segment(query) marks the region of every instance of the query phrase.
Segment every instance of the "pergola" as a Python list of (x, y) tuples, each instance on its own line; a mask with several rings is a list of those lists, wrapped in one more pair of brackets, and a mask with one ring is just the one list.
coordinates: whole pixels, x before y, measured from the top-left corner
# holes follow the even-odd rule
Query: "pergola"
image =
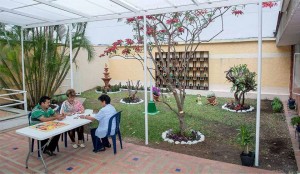
[[(262, 3), (270, 0), (141, 0), (59, 0), (1, 0), (0, 9), (0, 22), (7, 24), (22, 26), (21, 35), (22, 59), (22, 71), (24, 98), (23, 105), (27, 112), (26, 91), (25, 85), (24, 64), (23, 35), (23, 28), (29, 28), (65, 24), (71, 25), (73, 23), (98, 21), (132, 17), (137, 16), (144, 16), (144, 25), (146, 25), (146, 15), (150, 15), (175, 12), (230, 6), (253, 4), (259, 4), (258, 9), (258, 54), (257, 58), (258, 64), (257, 68), (258, 74), (257, 85), (258, 83), (257, 94), (256, 127), (255, 163), (258, 167), (259, 151), (260, 117), (261, 93), (262, 52)], [(148, 123), (147, 88), (145, 88), (145, 144), (148, 144)], [(144, 39), (144, 86), (147, 86), (147, 74), (146, 69), (147, 65), (146, 48), (146, 39)], [(73, 88), (72, 53), (72, 37), (69, 37), (70, 41), (71, 88)], [(144, 38), (146, 38), (146, 32), (144, 32)], [(71, 36), (71, 30), (68, 34)]]

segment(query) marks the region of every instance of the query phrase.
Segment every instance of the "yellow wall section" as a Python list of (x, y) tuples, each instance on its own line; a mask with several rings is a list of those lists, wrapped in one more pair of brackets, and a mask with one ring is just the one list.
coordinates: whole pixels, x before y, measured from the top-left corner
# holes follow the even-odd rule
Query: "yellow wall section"
[[(209, 61), (209, 85), (231, 85), (226, 80), (224, 72), (232, 66), (240, 64), (247, 64), (250, 70), (257, 72), (257, 41), (244, 41), (240, 42), (223, 42), (207, 43), (201, 44), (198, 50), (201, 51), (209, 51), (210, 58)], [(289, 88), (290, 63), (290, 47), (276, 47), (275, 40), (270, 40), (268, 41), (263, 41), (263, 54), (262, 87), (278, 87)], [(143, 80), (143, 72), (142, 65), (136, 60), (125, 60), (121, 58), (116, 59), (112, 57), (109, 61), (111, 76), (115, 82), (119, 81), (123, 81), (128, 79), (133, 80)], [(177, 45), (177, 51), (183, 51), (184, 47), (181, 45)]]

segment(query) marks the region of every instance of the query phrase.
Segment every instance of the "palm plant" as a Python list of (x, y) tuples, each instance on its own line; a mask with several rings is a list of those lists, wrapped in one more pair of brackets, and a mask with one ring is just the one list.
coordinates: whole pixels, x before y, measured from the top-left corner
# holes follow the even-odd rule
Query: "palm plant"
[[(43, 27), (28, 29), (24, 29), (24, 50), (25, 72), (25, 78), (26, 88), (28, 95), (28, 102), (29, 106), (34, 106), (38, 101), (40, 97), (44, 95), (53, 96), (54, 94), (61, 85), (70, 70), (69, 57), (69, 28), (67, 28), (63, 25), (57, 25), (55, 26)], [(0, 27), (0, 85), (6, 88), (22, 89), (21, 60), (21, 51), (20, 47), (21, 39), (20, 33), (22, 28), (15, 26), (9, 28), (1, 24)], [(80, 49), (86, 50), (88, 54), (88, 61), (92, 60), (94, 54), (94, 50), (90, 43), (90, 41), (85, 37), (86, 23), (72, 24), (72, 34), (73, 56), (72, 60), (76, 65), (77, 68), (76, 59)]]

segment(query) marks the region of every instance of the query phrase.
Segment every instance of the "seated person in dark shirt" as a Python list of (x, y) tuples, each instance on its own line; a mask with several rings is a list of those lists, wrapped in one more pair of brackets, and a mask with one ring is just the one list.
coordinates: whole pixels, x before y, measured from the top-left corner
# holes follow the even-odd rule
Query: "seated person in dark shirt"
[[(51, 98), (47, 96), (42, 96), (38, 104), (33, 108), (30, 119), (30, 124), (33, 125), (37, 124), (41, 122), (44, 122), (56, 120), (61, 120), (65, 118), (65, 117), (66, 116), (55, 113), (55, 112), (50, 106), (50, 100)], [(56, 155), (57, 154), (53, 153), (58, 144), (59, 139), (60, 135), (55, 135), (57, 136), (52, 137), (50, 142), (46, 147), (45, 144), (47, 143), (49, 139), (42, 140), (41, 142), (41, 146), (44, 147), (45, 146), (43, 152), (49, 155), (50, 156)]]

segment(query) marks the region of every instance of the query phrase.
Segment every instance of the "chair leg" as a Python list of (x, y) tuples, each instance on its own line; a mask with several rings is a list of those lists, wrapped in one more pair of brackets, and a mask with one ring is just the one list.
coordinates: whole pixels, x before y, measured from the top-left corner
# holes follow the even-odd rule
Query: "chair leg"
[(117, 152), (116, 147), (116, 135), (111, 136), (112, 138), (113, 146), (114, 154), (118, 153)]
[(31, 152), (35, 151), (34, 150), (34, 139), (32, 139), (31, 148)]
[(58, 153), (59, 151), (59, 145), (58, 146), (58, 143), (56, 148)]
[(65, 140), (64, 139), (64, 134), (61, 134), (61, 141)]
[(118, 135), (120, 143), (121, 149), (123, 149), (122, 143), (121, 132), (119, 130)]

